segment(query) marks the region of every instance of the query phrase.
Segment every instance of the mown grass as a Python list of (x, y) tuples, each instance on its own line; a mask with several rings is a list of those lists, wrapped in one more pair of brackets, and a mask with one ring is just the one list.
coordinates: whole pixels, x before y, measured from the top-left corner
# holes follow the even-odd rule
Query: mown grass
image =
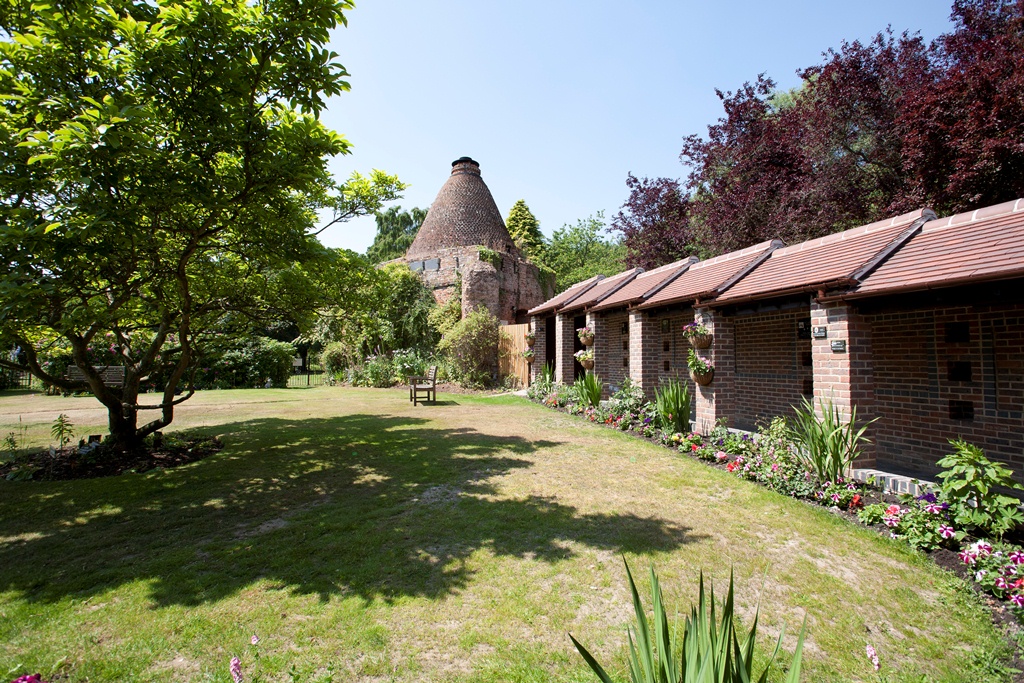
[[(198, 428), (222, 435), (227, 447), (214, 457), (181, 468), (78, 482), (0, 482), (0, 676), (35, 671), (73, 681), (229, 681), (228, 660), (238, 654), (249, 677), (262, 671), (263, 679), (356, 681), (594, 681), (565, 634), (570, 631), (603, 661), (622, 669), (630, 607), (622, 556), (642, 575), (655, 563), (670, 607), (687, 610), (701, 568), (722, 587), (735, 568), (739, 611), (749, 617), (760, 600), (764, 648), (785, 624), (790, 651), (805, 614), (808, 621), (805, 681), (876, 681), (863, 649), (874, 644), (892, 681), (1000, 680), (1001, 639), (984, 611), (959, 582), (904, 547), (812, 507), (771, 493), (666, 450), (514, 398), (442, 395), (438, 406), (410, 406), (404, 390), (310, 389), (203, 392), (181, 408), (174, 428)], [(49, 426), (58, 413), (68, 413), (79, 435), (102, 432), (105, 416), (93, 400), (24, 394), (0, 397), (0, 438), (21, 423), (34, 446), (47, 445)]]

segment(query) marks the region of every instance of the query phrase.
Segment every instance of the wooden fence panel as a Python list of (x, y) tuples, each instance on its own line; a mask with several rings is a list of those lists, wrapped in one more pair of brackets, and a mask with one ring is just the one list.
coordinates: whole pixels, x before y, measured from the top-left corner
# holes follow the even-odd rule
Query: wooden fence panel
[(499, 375), (503, 377), (511, 375), (517, 377), (522, 387), (527, 387), (529, 383), (529, 364), (522, 356), (522, 352), (528, 348), (524, 334), (530, 329), (530, 324), (501, 325), (499, 339)]

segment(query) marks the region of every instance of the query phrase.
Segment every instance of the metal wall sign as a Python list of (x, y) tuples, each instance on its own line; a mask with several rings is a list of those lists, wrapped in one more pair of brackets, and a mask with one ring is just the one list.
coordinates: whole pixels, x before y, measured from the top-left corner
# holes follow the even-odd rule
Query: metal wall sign
[(834, 352), (847, 352), (847, 345), (846, 340), (832, 340), (831, 343), (831, 350)]
[(814, 326), (812, 329), (812, 337), (818, 339), (827, 338), (827, 327), (823, 326)]

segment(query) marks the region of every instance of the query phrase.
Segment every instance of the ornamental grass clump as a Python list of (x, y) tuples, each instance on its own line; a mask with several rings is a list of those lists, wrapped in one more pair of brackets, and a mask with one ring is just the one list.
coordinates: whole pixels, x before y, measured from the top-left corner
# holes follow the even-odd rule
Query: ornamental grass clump
[(878, 418), (857, 426), (856, 407), (851, 407), (849, 420), (844, 420), (839, 407), (835, 406), (831, 400), (820, 400), (819, 405), (822, 415), (820, 419), (816, 413), (814, 404), (805, 398), (800, 407), (792, 406), (795, 414), (789, 430), (789, 435), (797, 447), (797, 454), (805, 466), (823, 482), (835, 481), (840, 477), (846, 475), (852, 463), (860, 455), (861, 445), (871, 442), (864, 436), (867, 427)]
[(599, 405), (602, 393), (602, 383), (595, 373), (587, 373), (576, 380), (573, 386), (576, 400), (576, 402), (585, 406), (595, 408)]
[[(763, 683), (767, 681), (770, 669), (781, 648), (784, 630), (780, 635), (773, 652), (761, 673), (755, 678), (754, 674), (755, 644), (759, 610), (755, 611), (751, 628), (741, 641), (736, 630), (734, 611), (734, 588), (732, 574), (726, 599), (722, 605), (720, 620), (717, 614), (713, 586), (706, 596), (702, 571), (700, 575), (698, 605), (693, 606), (684, 626), (681, 644), (677, 628), (670, 628), (658, 579), (653, 566), (650, 571), (653, 606), (653, 616), (650, 625), (627, 562), (626, 569), (635, 612), (635, 624), (627, 630), (629, 642), (628, 663), (631, 683)], [(805, 619), (787, 675), (783, 680), (787, 683), (797, 683), (800, 679), (802, 664), (802, 651), (806, 628)], [(570, 638), (581, 655), (602, 682), (611, 683), (613, 679), (588, 651), (570, 633)]]
[(662, 428), (673, 433), (684, 433), (689, 431), (692, 401), (688, 386), (676, 379), (672, 379), (663, 386), (657, 389), (655, 403)]

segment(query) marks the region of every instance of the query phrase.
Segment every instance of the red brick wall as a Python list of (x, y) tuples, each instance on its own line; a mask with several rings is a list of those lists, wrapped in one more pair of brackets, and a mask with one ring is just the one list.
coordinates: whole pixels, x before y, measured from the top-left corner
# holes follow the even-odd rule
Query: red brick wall
[(745, 429), (755, 429), (759, 419), (792, 414), (791, 405), (799, 405), (804, 396), (805, 380), (813, 379), (813, 366), (805, 364), (810, 360), (811, 339), (798, 339), (797, 326), (799, 321), (805, 321), (810, 317), (809, 307), (803, 306), (795, 309), (738, 315), (732, 318), (735, 344), (734, 356), (733, 407), (730, 416), (730, 426)]
[[(902, 469), (935, 472), (935, 462), (951, 450), (946, 439), (960, 436), (984, 449), (989, 456), (1007, 462), (1023, 480), (1024, 456), (1024, 304), (1005, 304), (997, 307), (965, 306), (933, 307), (907, 311), (877, 311), (866, 316), (871, 325), (874, 356), (874, 387), (876, 414), (880, 417), (871, 430), (875, 442), (879, 469)], [(973, 409), (973, 418), (950, 416), (950, 401), (956, 401)]]

